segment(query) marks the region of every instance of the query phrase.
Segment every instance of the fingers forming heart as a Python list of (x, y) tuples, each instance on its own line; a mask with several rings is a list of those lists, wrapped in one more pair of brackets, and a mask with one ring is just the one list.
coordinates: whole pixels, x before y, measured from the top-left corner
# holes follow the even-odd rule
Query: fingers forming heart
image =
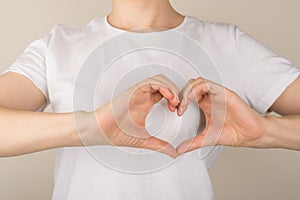
[[(155, 103), (161, 100), (161, 96), (165, 98), (168, 102), (168, 107), (170, 111), (174, 112), (177, 107), (177, 115), (182, 116), (187, 109), (192, 100), (198, 103), (202, 115), (200, 123), (204, 121), (205, 129), (200, 133), (199, 133), (194, 137), (182, 142), (176, 149), (169, 143), (158, 138), (152, 136), (143, 128), (144, 134), (151, 137), (146, 138), (143, 142), (135, 146), (141, 148), (145, 148), (164, 153), (174, 158), (184, 153), (206, 146), (211, 146), (216, 144), (222, 128), (222, 119), (225, 115), (225, 106), (224, 88), (217, 84), (202, 78), (190, 79), (183, 89), (179, 92), (178, 88), (168, 79), (162, 75), (160, 75), (151, 79), (151, 83), (140, 88), (144, 91), (150, 91), (154, 93), (160, 92), (155, 101)], [(212, 118), (218, 119), (213, 122)]]
[[(139, 84), (134, 86), (125, 93), (115, 100), (117, 106), (111, 106), (117, 109), (116, 110), (117, 119), (118, 127), (117, 134), (110, 138), (109, 139), (116, 145), (150, 149), (156, 151), (166, 154), (174, 158), (186, 152), (194, 150), (203, 146), (213, 145), (216, 144), (218, 134), (211, 134), (211, 132), (219, 133), (218, 129), (219, 127), (214, 125), (212, 118), (216, 118), (219, 126), (223, 113), (219, 111), (224, 102), (222, 98), (222, 91), (223, 87), (219, 85), (201, 78), (191, 79), (180, 92), (175, 84), (163, 75), (161, 74), (147, 79)], [(176, 149), (169, 143), (148, 133), (145, 128), (146, 118), (149, 113), (151, 108), (163, 98), (167, 99), (169, 111), (173, 112), (177, 109), (177, 115), (182, 116), (192, 100), (198, 103), (200, 109), (204, 111), (206, 126), (203, 132), (195, 137), (182, 142)], [(128, 109), (124, 109), (124, 102), (130, 102)], [(126, 115), (125, 110), (129, 110)], [(127, 101), (126, 98), (130, 99)]]
[(225, 118), (225, 97), (224, 88), (217, 84), (199, 77), (199, 78), (190, 80), (179, 94), (181, 102), (178, 108), (178, 115), (181, 116), (183, 115), (189, 105), (191, 101), (197, 102), (201, 110), (202, 115), (201, 120), (205, 117), (205, 127), (203, 131), (193, 138), (184, 141), (177, 147), (177, 151), (178, 155), (206, 146), (211, 146), (216, 145), (221, 134), (221, 131), (224, 124)]
[[(129, 94), (125, 95), (125, 98), (129, 98), (128, 102), (129, 102), (128, 114), (121, 115), (119, 122), (119, 127), (121, 127), (122, 136), (122, 140), (126, 140), (125, 142), (121, 141), (118, 145), (129, 146), (133, 147), (150, 149), (156, 151), (161, 152), (175, 158), (177, 157), (177, 153), (175, 148), (167, 142), (158, 138), (152, 136), (146, 131), (145, 126), (146, 117), (149, 113), (152, 106), (159, 102), (164, 97), (168, 102), (169, 107), (170, 111), (174, 111), (174, 109), (179, 103), (179, 99), (178, 95), (179, 91), (174, 83), (161, 74), (150, 78), (129, 90)], [(120, 113), (120, 109), (116, 109), (116, 113)], [(124, 102), (124, 96), (122, 96), (121, 101)], [(122, 103), (117, 103), (117, 105), (122, 105)]]

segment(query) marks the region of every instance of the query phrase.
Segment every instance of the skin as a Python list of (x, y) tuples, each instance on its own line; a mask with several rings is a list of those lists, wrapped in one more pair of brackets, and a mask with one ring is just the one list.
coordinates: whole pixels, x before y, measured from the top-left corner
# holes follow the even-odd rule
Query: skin
[[(45, 104), (45, 98), (30, 80), (14, 72), (9, 72), (0, 76), (0, 83), (5, 84), (7, 83), (6, 87), (1, 87), (0, 92), (1, 105), (0, 108), (0, 121), (1, 125), (0, 138), (0, 157), (20, 155), (58, 147), (78, 146), (89, 145), (111, 145), (126, 146), (149, 149), (161, 152), (174, 158), (177, 157), (176, 149), (166, 142), (154, 137), (150, 136), (145, 129), (145, 125), (146, 117), (154, 104), (158, 102), (163, 98), (167, 100), (169, 105), (175, 107), (179, 105), (179, 92), (175, 85), (163, 75), (158, 75), (144, 80), (131, 87), (115, 98), (110, 102), (93, 112), (78, 111), (73, 113), (40, 113), (26, 110), (35, 109)], [(11, 109), (21, 106), (24, 99), (20, 101), (10, 101), (6, 99), (22, 99), (22, 95), (17, 92), (9, 92), (10, 89), (15, 91), (21, 89), (16, 84), (36, 96), (29, 95), (25, 100), (31, 101), (31, 104), (22, 107), (23, 110)]]
[(127, 31), (152, 27), (164, 29), (168, 29), (173, 28), (179, 25), (184, 19), (183, 15), (179, 13), (173, 8), (168, 0), (133, 0), (112, 0), (112, 10), (108, 17), (108, 22), (113, 26), (120, 29), (127, 30)]
[[(86, 112), (80, 111), (72, 113), (37, 113), (37, 109), (45, 105), (46, 99), (38, 88), (26, 77), (14, 72), (8, 72), (0, 76), (0, 157), (12, 156), (35, 152), (53, 148), (62, 147), (90, 145), (113, 145), (145, 148), (164, 153), (174, 158), (186, 152), (208, 145), (224, 145), (242, 147), (265, 148), (284, 148), (296, 150), (300, 150), (300, 106), (299, 102), (300, 96), (300, 78), (293, 82), (276, 101), (270, 108), (270, 111), (274, 111), (282, 115), (282, 117), (266, 116), (261, 116), (244, 102), (240, 97), (230, 90), (210, 81), (201, 78), (191, 79), (185, 88), (179, 92), (175, 85), (166, 77), (162, 75), (151, 77), (134, 85), (107, 104), (92, 112)], [(152, 106), (164, 97), (168, 102), (169, 111), (176, 112), (179, 116), (183, 114), (191, 101), (196, 101), (205, 114), (207, 125), (205, 129), (199, 136), (183, 142), (176, 149), (166, 142), (150, 136), (145, 130), (145, 119)], [(173, 9), (168, 0), (112, 0), (113, 8), (107, 19), (111, 25), (121, 29), (128, 30), (152, 27), (165, 28), (173, 28), (182, 22), (183, 16)], [(223, 129), (220, 134), (211, 134), (208, 127), (219, 126), (212, 121), (222, 121), (223, 117), (217, 113), (209, 111), (212, 105), (218, 108), (226, 108), (226, 115)], [(80, 118), (81, 123), (74, 123)]]
[[(179, 96), (178, 98), (179, 91), (174, 83), (171, 82), (168, 78), (161, 74), (159, 74), (138, 83), (127, 90), (107, 104), (102, 107), (95, 112), (97, 121), (92, 127), (99, 131), (90, 131), (94, 133), (100, 132), (100, 135), (105, 135), (106, 139), (104, 143), (102, 139), (102, 144), (110, 144), (120, 146), (124, 146), (140, 148), (145, 148), (164, 153), (174, 158), (178, 156), (175, 148), (170, 144), (162, 140), (152, 136), (147, 132), (145, 127), (146, 123), (146, 118), (152, 107), (163, 98), (165, 98), (170, 106), (175, 107), (179, 106)], [(96, 141), (93, 136), (91, 141)]]
[[(206, 128), (197, 136), (183, 142), (176, 148), (179, 155), (199, 148), (204, 146), (221, 145), (239, 147), (268, 148), (283, 148), (295, 150), (300, 150), (300, 114), (300, 107), (299, 98), (300, 78), (293, 82), (272, 106), (269, 111), (276, 111), (280, 114), (286, 116), (278, 117), (268, 115), (264, 116), (260, 115), (241, 99), (236, 93), (213, 82), (200, 77), (196, 79), (191, 79), (181, 93), (181, 102), (177, 112), (179, 116), (183, 115), (188, 106), (191, 101), (195, 101), (204, 112), (206, 120)], [(226, 118), (222, 113), (212, 112), (212, 105), (217, 110), (221, 110), (226, 107)], [(210, 130), (219, 130), (213, 127), (222, 126), (222, 130), (215, 133)], [(224, 123), (221, 123), (224, 118)]]

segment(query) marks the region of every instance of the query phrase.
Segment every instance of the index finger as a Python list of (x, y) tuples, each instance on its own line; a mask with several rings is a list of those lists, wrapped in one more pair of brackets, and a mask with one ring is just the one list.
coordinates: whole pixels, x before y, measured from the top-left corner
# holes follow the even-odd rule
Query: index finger
[[(161, 88), (157, 88), (162, 95), (167, 99), (169, 100), (171, 104), (175, 107), (179, 104), (179, 90), (178, 88), (172, 81), (162, 74), (158, 74), (158, 75), (151, 77), (150, 80), (155, 80), (156, 85), (157, 84), (161, 84)], [(173, 96), (167, 96), (169, 95), (167, 90), (165, 89), (167, 89), (171, 92)], [(159, 90), (160, 89), (162, 90)]]
[(177, 86), (175, 85), (173, 81), (172, 81), (164, 75), (162, 74), (158, 74), (160, 75), (156, 75), (154, 78), (157, 80), (161, 82), (165, 85), (173, 92), (174, 96), (175, 97), (176, 97), (179, 102), (179, 90)]

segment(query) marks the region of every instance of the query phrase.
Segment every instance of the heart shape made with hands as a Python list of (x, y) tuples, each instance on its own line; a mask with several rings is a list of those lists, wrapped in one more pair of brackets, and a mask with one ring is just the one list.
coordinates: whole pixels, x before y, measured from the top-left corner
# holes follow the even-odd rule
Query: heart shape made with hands
[(168, 102), (168, 106), (171, 111), (175, 111), (175, 107), (179, 116), (182, 116), (190, 105), (192, 101), (196, 102), (198, 106), (201, 110), (200, 115), (202, 115), (201, 119), (206, 119), (201, 122), (196, 136), (182, 142), (177, 146), (176, 151), (178, 155), (203, 147), (219, 145), (232, 146), (236, 146), (255, 147), (261, 145), (262, 136), (264, 135), (266, 124), (266, 119), (253, 109), (234, 92), (214, 82), (199, 77), (199, 78), (190, 80), (179, 94), (180, 103), (177, 107)]
[[(225, 119), (225, 98), (224, 87), (200, 77), (196, 79), (191, 79), (180, 92), (175, 84), (166, 77), (162, 75), (158, 75), (140, 82), (134, 85), (108, 103), (99, 110), (101, 114), (98, 123), (100, 125), (102, 133), (106, 135), (108, 143), (117, 146), (133, 147), (143, 149), (149, 149), (163, 153), (175, 158), (184, 153), (206, 146), (212, 146), (216, 144), (220, 135)], [(169, 115), (165, 117), (168, 124), (162, 132), (168, 136), (177, 136), (171, 133), (179, 132), (177, 140), (178, 144), (172, 144), (159, 135), (153, 135), (147, 130), (147, 119), (151, 121), (151, 112), (156, 110), (158, 104), (163, 108), (167, 108), (172, 112), (164, 112)], [(179, 118), (193, 106), (195, 107), (190, 110), (193, 115), (187, 115), (191, 118), (182, 118), (182, 123)], [(155, 120), (164, 114), (159, 112), (156, 118), (152, 118)], [(175, 117), (176, 108), (178, 117)], [(204, 112), (194, 112), (202, 110)], [(160, 101), (163, 99), (168, 101)], [(196, 101), (196, 105), (192, 103)], [(180, 127), (181, 123), (184, 126)], [(202, 120), (199, 120), (200, 116)]]
[[(103, 124), (104, 131), (110, 142), (117, 146), (133, 147), (143, 149), (149, 149), (163, 153), (175, 158), (187, 152), (195, 150), (202, 147), (219, 145), (232, 146), (258, 146), (266, 128), (266, 119), (253, 109), (234, 92), (218, 84), (200, 77), (189, 81), (180, 92), (175, 84), (164, 76), (158, 75), (147, 79), (133, 86), (120, 95), (101, 110), (105, 110), (102, 120), (107, 122)], [(172, 128), (177, 123), (174, 113), (176, 110), (179, 117), (185, 115), (189, 107), (196, 106), (192, 110), (199, 110), (198, 117), (195, 115), (186, 122), (183, 119), (183, 126), (187, 124), (192, 128), (197, 126), (196, 135), (194, 130), (190, 129), (180, 130), (180, 136), (182, 132), (190, 132), (195, 133), (187, 138), (180, 138), (178, 145), (174, 145), (157, 135), (152, 136), (146, 125), (147, 119), (151, 121), (151, 111), (155, 110), (159, 104), (162, 108), (167, 108), (172, 112), (167, 112), (174, 118), (167, 116), (164, 118), (169, 120), (164, 133), (172, 136), (171, 132), (176, 132)], [(192, 121), (198, 123), (197, 118), (201, 118), (200, 124), (191, 124)], [(157, 116), (162, 116), (160, 112)], [(163, 99), (168, 101), (160, 101)]]
[[(173, 146), (177, 146), (176, 151), (178, 155), (197, 149), (204, 146), (212, 146), (216, 144), (224, 122), (225, 110), (225, 106), (224, 88), (219, 85), (199, 77), (199, 78), (190, 80), (178, 94), (174, 94), (173, 98), (178, 98), (179, 104), (176, 106), (169, 100), (165, 98), (166, 101), (161, 101), (155, 104), (147, 116), (146, 124), (150, 124), (150, 126), (145, 125), (147, 130), (152, 136), (161, 140), (170, 142)], [(211, 121), (213, 115), (216, 119), (217, 123)], [(172, 135), (170, 136), (170, 132), (179, 134)], [(170, 111), (172, 112), (166, 112), (166, 106)], [(173, 141), (176, 136), (176, 140), (171, 142), (170, 137)], [(209, 128), (212, 124), (214, 128)], [(164, 134), (155, 134), (158, 132)], [(213, 93), (214, 98), (211, 97)], [(188, 116), (186, 119), (184, 115)]]
[(217, 145), (219, 137), (221, 136), (222, 130), (225, 123), (226, 111), (226, 105), (225, 88), (218, 84), (200, 77), (196, 79), (191, 79), (188, 83), (183, 89), (180, 93), (180, 105), (178, 109), (178, 115), (183, 115), (192, 101), (196, 102), (196, 103), (200, 109), (200, 121), (197, 132), (197, 135), (194, 137), (184, 141), (177, 147), (177, 153), (180, 155), (187, 152), (197, 149), (201, 147)]

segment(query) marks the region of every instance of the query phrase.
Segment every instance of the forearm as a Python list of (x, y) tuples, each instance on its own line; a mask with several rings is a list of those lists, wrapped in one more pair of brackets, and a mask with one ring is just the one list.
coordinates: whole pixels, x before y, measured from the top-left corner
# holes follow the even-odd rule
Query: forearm
[(4, 108), (0, 108), (0, 157), (20, 155), (58, 147), (77, 146), (81, 146), (82, 144), (78, 136), (73, 113), (44, 113), (24, 111), (14, 110)]
[(274, 148), (282, 148), (294, 150), (300, 150), (300, 115), (291, 115), (289, 116), (280, 117), (272, 116), (265, 116), (266, 122), (267, 122), (267, 126), (264, 138), (265, 146), (265, 147)]

